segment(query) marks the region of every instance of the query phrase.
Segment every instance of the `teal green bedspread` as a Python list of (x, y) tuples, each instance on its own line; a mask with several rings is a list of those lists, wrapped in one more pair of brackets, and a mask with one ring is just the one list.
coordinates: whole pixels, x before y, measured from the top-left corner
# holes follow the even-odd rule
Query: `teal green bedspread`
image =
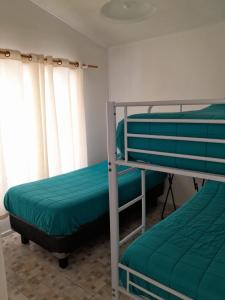
[[(225, 139), (225, 124), (216, 125), (212, 124), (199, 124), (157, 123), (141, 123), (128, 123), (128, 133), (137, 133), (153, 135), (177, 136), (219, 139)], [(193, 142), (166, 140), (139, 138), (130, 138), (128, 140), (128, 147), (145, 150), (168, 152), (200, 156), (207, 156), (217, 158), (225, 158), (225, 144), (210, 143), (202, 142)], [(221, 174), (225, 174), (225, 164), (195, 160), (167, 157), (169, 156), (163, 156), (129, 152), (129, 160), (140, 160), (154, 164), (184, 169)], [(137, 119), (141, 118), (158, 119), (169, 119), (173, 118), (180, 119), (220, 119), (225, 120), (225, 104), (220, 104), (218, 105), (212, 105), (206, 108), (196, 111), (172, 113), (149, 113), (132, 115), (128, 117)], [(117, 131), (117, 142), (118, 148), (123, 158), (124, 154), (124, 122), (122, 121), (118, 124)]]
[[(50, 235), (59, 236), (69, 235), (77, 231), (83, 225), (95, 220), (107, 212), (109, 200), (108, 193), (108, 176), (107, 161), (72, 172), (47, 179), (42, 180), (13, 187), (6, 193), (4, 200), (5, 207), (10, 213), (15, 215)], [(141, 191), (140, 169), (119, 177), (119, 197), (121, 205), (136, 197)], [(149, 172), (146, 177), (147, 189), (152, 188), (158, 184), (163, 182), (166, 174), (154, 172)], [(124, 167), (119, 168), (124, 170)]]
[[(156, 225), (139, 238), (132, 243), (125, 252), (122, 259), (122, 263), (147, 276), (196, 300), (221, 300), (225, 299), (225, 183), (207, 182), (200, 192), (197, 194), (174, 213)], [(131, 275), (131, 280), (140, 284), (147, 289), (155, 293), (164, 299), (179, 299), (155, 288)], [(121, 281), (126, 285), (125, 273), (121, 272)], [(131, 292), (141, 295), (135, 288)]]

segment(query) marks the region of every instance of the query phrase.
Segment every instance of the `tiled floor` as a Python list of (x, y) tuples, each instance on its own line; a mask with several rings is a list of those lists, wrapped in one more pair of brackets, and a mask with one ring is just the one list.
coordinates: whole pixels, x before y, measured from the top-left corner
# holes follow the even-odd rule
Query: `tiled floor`
[[(63, 270), (58, 267), (56, 258), (51, 254), (41, 248), (32, 242), (30, 245), (22, 245), (18, 234), (15, 233), (3, 239), (3, 247), (5, 259), (9, 294), (9, 299), (14, 300), (23, 300), (27, 299), (32, 300), (73, 300), (106, 300), (111, 299), (110, 278), (110, 260), (109, 237), (103, 233), (98, 236), (94, 242), (88, 242), (71, 255), (69, 267)], [(148, 213), (148, 222), (150, 226), (159, 221), (162, 204), (159, 203), (157, 208)], [(124, 230), (128, 230), (137, 224), (138, 220), (135, 217), (130, 219), (128, 225)], [(129, 299), (126, 297), (121, 297), (121, 300)], [(166, 213), (169, 213), (171, 206)]]

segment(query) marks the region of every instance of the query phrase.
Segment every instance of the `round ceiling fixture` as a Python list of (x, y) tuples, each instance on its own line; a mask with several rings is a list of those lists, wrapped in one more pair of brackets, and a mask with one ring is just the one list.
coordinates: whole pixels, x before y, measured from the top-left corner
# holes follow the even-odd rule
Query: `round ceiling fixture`
[(155, 13), (156, 9), (157, 8), (153, 5), (152, 0), (109, 0), (101, 9), (101, 13), (103, 16), (116, 21), (127, 22), (137, 22), (142, 21), (147, 18), (151, 16)]

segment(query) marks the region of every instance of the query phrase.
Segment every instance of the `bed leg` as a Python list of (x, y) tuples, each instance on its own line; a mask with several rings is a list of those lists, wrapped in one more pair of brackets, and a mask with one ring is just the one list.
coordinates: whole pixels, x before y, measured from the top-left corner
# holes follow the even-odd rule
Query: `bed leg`
[(68, 259), (68, 255), (67, 257), (58, 259), (58, 263), (60, 268), (64, 269), (67, 268), (69, 260)]
[(23, 235), (21, 235), (21, 240), (22, 244), (29, 244), (29, 239), (27, 238)]

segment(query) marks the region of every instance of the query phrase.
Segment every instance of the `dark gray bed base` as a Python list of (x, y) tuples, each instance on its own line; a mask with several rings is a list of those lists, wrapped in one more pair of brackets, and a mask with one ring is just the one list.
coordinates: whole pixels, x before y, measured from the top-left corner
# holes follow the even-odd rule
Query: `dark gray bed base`
[[(32, 241), (50, 252), (54, 252), (58, 259), (59, 266), (62, 268), (66, 268), (68, 265), (68, 258), (69, 254), (75, 250), (79, 246), (84, 242), (93, 238), (97, 234), (99, 234), (99, 231), (109, 231), (109, 218), (108, 214), (102, 217), (95, 221), (84, 226), (77, 232), (71, 235), (65, 236), (51, 236), (47, 234), (43, 231), (30, 224), (16, 216), (9, 213), (11, 228), (15, 231), (21, 235), (21, 241), (23, 244), (27, 244)], [(151, 201), (146, 201), (147, 209), (153, 206), (157, 206), (157, 198), (163, 193), (164, 187), (164, 183), (162, 183), (153, 188), (150, 192), (147, 192), (147, 199), (150, 199), (151, 195)], [(123, 212), (125, 215), (132, 210), (137, 211), (137, 203), (136, 207), (132, 206), (130, 209)]]

